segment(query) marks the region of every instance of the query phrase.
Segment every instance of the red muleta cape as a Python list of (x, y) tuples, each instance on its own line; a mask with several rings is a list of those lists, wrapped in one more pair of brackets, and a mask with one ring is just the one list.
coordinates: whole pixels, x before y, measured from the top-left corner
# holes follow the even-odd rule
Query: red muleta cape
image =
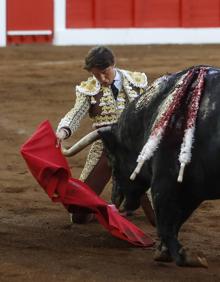
[(149, 247), (153, 245), (154, 243), (152, 239), (132, 223), (120, 215), (114, 205), (110, 205), (98, 196), (86, 184), (79, 180), (71, 177), (70, 169), (67, 162), (60, 149), (56, 147), (56, 136), (48, 120), (40, 124), (36, 131), (24, 144), (21, 149), (21, 153), (25, 160), (31, 172), (40, 185), (54, 202), (61, 202), (67, 209), (69, 205), (88, 208), (93, 212), (94, 212), (98, 221), (114, 236), (127, 241), (137, 246)]

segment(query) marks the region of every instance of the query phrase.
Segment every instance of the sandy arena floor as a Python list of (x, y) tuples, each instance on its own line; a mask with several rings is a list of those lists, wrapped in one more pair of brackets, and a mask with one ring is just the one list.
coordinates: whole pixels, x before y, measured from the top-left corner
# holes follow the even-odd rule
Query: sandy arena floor
[[(184, 245), (195, 251), (203, 252), (207, 257), (209, 264), (209, 269), (193, 268), (181, 268), (171, 264), (156, 263), (152, 260), (154, 248), (145, 250), (133, 247), (127, 243), (114, 238), (97, 223), (82, 225), (75, 225), (69, 229), (69, 218), (67, 213), (61, 205), (52, 203), (30, 174), (19, 152), (20, 147), (34, 131), (38, 124), (44, 120), (49, 119), (55, 128), (60, 119), (74, 104), (73, 86), (78, 82), (87, 77), (87, 73), (82, 69), (83, 59), (90, 47), (56, 47), (39, 45), (41, 46), (17, 46), (0, 49), (0, 133), (1, 149), (0, 177), (0, 281), (31, 281), (35, 282), (60, 281), (197, 281), (220, 281), (220, 201), (204, 202), (183, 227), (180, 237)], [(167, 72), (174, 72), (195, 64), (208, 64), (220, 66), (220, 46), (216, 45), (198, 46), (124, 46), (112, 47), (118, 58), (117, 65), (122, 68), (147, 72), (150, 81)], [(131, 220), (156, 239), (156, 233), (146, 220), (141, 210)], [(78, 177), (88, 151), (84, 151), (70, 161), (74, 176)], [(82, 122), (81, 128), (72, 139), (73, 143), (91, 130), (91, 122), (87, 119)], [(108, 200), (110, 195), (110, 184), (101, 196)]]

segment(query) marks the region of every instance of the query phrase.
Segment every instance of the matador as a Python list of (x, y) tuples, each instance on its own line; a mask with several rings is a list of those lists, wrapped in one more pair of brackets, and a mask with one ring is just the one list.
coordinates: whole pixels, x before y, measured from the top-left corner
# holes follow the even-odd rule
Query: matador
[[(144, 93), (148, 83), (146, 74), (139, 72), (133, 72), (115, 67), (115, 58), (112, 50), (104, 46), (98, 46), (91, 49), (85, 59), (85, 69), (90, 72), (91, 76), (85, 81), (76, 86), (76, 98), (74, 107), (63, 117), (58, 125), (57, 132), (57, 138), (61, 141), (69, 137), (79, 128), (81, 120), (88, 114), (92, 120), (94, 129), (109, 125), (116, 123), (127, 104), (143, 93)], [(99, 195), (103, 190), (105, 186), (111, 178), (111, 168), (108, 163), (106, 153), (104, 149), (102, 141), (98, 140), (93, 143), (90, 150), (84, 167), (80, 176), (80, 180), (84, 182)], [(79, 210), (75, 209), (70, 210), (73, 222), (80, 223), (88, 222), (91, 218), (91, 214), (81, 208)]]

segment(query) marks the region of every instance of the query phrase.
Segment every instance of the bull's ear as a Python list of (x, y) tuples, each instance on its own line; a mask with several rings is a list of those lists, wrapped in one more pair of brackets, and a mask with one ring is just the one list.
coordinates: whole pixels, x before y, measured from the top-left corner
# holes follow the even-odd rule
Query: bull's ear
[(98, 129), (98, 133), (100, 136), (105, 146), (106, 147), (111, 151), (116, 146), (117, 142), (117, 127), (116, 125), (113, 125), (109, 126)]

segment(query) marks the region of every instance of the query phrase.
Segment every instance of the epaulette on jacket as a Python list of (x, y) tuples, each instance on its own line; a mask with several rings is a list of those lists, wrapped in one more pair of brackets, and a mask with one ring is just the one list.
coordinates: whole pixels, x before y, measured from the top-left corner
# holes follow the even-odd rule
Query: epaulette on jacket
[(80, 92), (79, 93), (91, 96), (97, 95), (95, 94), (99, 93), (101, 86), (97, 79), (96, 79), (93, 77), (89, 77), (87, 81), (85, 81), (81, 82), (81, 84), (76, 86), (76, 91)]
[(147, 77), (145, 73), (137, 72), (133, 72), (125, 70), (120, 70), (125, 78), (133, 85), (136, 87), (143, 88), (147, 87), (148, 81)]

